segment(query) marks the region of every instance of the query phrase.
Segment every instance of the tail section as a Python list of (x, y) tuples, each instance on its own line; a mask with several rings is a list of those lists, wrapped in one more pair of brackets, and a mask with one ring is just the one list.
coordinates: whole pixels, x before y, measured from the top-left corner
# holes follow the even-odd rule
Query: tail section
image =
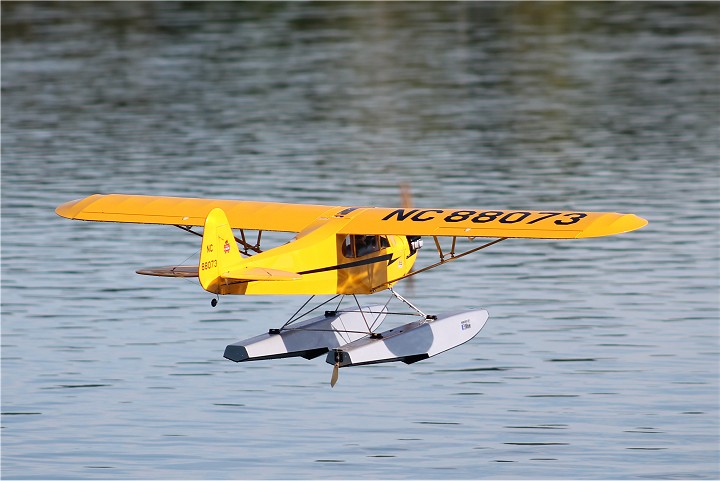
[(215, 293), (220, 293), (220, 284), (223, 280), (223, 273), (236, 269), (242, 262), (242, 257), (240, 253), (233, 233), (226, 215), (222, 209), (216, 207), (208, 215), (205, 222), (198, 273), (201, 285), (205, 290)]

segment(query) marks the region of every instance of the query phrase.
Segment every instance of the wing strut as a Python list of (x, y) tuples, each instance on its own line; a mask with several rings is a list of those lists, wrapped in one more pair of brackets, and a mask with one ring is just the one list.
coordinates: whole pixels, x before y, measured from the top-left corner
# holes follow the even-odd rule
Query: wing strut
[(439, 262), (411, 272), (407, 274), (374, 287), (370, 290), (373, 292), (381, 287), (388, 286), (398, 281), (429, 270), (455, 260), (485, 248), (489, 247), (507, 239), (507, 237), (499, 238), (475, 248), (459, 254), (454, 253), (457, 237), (453, 237), (453, 241), (451, 250), (448, 254), (444, 254), (441, 247), (437, 236), (433, 236), (437, 248), (440, 259)]

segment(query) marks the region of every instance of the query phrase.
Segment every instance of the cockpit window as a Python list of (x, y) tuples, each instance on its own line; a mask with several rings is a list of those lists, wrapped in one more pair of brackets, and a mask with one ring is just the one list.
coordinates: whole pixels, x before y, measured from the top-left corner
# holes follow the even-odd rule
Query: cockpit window
[(370, 254), (379, 250), (377, 239), (377, 236), (364, 235), (355, 236), (355, 252), (357, 257), (361, 257)]
[(343, 255), (347, 258), (362, 257), (386, 248), (391, 247), (386, 236), (370, 235), (348, 235), (343, 242), (342, 249)]
[(354, 249), (352, 239), (353, 241), (353, 236), (349, 235), (344, 239), (344, 241), (342, 247), (342, 252), (345, 258), (351, 258), (355, 257), (354, 253)]

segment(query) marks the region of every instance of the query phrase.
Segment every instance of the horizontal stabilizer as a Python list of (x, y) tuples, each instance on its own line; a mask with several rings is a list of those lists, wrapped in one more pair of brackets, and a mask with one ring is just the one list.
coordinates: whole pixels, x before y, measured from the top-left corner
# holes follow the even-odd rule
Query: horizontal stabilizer
[(399, 361), (409, 364), (438, 354), (460, 345), (475, 337), (485, 324), (488, 318), (487, 310), (474, 310), (470, 311), (441, 315), (437, 319), (416, 321), (390, 330), (373, 337), (362, 338), (334, 350), (327, 355), (326, 362), (341, 367)]
[(199, 276), (198, 271), (198, 265), (192, 266), (176, 266), (154, 267), (143, 268), (136, 271), (137, 274), (152, 276), (167, 277), (196, 278)]
[(387, 310), (381, 305), (363, 307), (361, 311), (328, 311), (323, 315), (254, 337), (227, 346), (223, 357), (236, 362), (301, 356), (307, 359), (311, 359), (326, 353), (330, 350), (367, 336), (370, 330), (377, 328), (385, 318)]
[(224, 279), (244, 281), (282, 281), (297, 280), (301, 279), (301, 275), (297, 273), (275, 269), (257, 267), (253, 268), (244, 268), (232, 270), (223, 273), (219, 276)]

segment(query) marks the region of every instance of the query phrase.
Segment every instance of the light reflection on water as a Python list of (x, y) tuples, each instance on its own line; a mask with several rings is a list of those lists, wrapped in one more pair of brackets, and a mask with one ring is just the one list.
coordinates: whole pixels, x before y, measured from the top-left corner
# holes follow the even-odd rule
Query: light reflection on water
[[(718, 230), (717, 5), (589, 4), (327, 4), (3, 3), (2, 284), (3, 474), (9, 478), (499, 478), (718, 477)], [(608, 210), (637, 213), (651, 221), (642, 231), (614, 238), (573, 242), (510, 241), (400, 286), (401, 292), (431, 313), (483, 305), (492, 316), (478, 337), (462, 347), (414, 365), (382, 365), (342, 370), (339, 385), (329, 389), (330, 368), (321, 361), (285, 360), (238, 365), (222, 359), (223, 346), (284, 321), (303, 300), (283, 297), (225, 299), (212, 311), (205, 294), (191, 281), (134, 276), (137, 267), (178, 263), (197, 252), (197, 239), (169, 227), (72, 223), (53, 215), (57, 204), (95, 192), (149, 193), (351, 205), (397, 205), (401, 180), (412, 184), (416, 206)]]

